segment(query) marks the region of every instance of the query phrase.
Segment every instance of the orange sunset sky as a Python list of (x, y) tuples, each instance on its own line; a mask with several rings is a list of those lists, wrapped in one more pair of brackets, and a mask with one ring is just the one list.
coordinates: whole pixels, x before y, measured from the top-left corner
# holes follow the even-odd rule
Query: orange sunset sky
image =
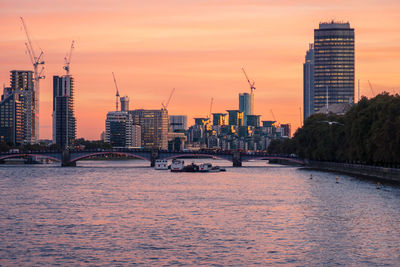
[(313, 29), (317, 28), (319, 23), (332, 20), (348, 21), (355, 30), (356, 48), (356, 78), (361, 80), (361, 94), (371, 98), (372, 93), (368, 86), (369, 79), (376, 93), (385, 91), (400, 93), (400, 0), (318, 0), (299, 1), (289, 0), (149, 0), (145, 1), (127, 0), (76, 0), (62, 1), (0, 0), (0, 83), (9, 85), (9, 71), (13, 69), (32, 69), (24, 44), (26, 38), (19, 17), (23, 15), (37, 50), (41, 48), (45, 54), (45, 80), (41, 80), (40, 99), (40, 139), (50, 139), (52, 130), (52, 75), (64, 75), (63, 62), (72, 40), (76, 41), (72, 57), (71, 73), (75, 78), (75, 105), (77, 121), (77, 138), (98, 139), (105, 126), (106, 113), (115, 109), (115, 91), (111, 71), (115, 72), (121, 95), (128, 95), (131, 99), (130, 108), (160, 109), (162, 101), (166, 101), (172, 88), (176, 90), (168, 108), (170, 115), (187, 114), (190, 126), (193, 117), (207, 116), (211, 97), (214, 98), (213, 112), (223, 112), (227, 109), (238, 109), (238, 93), (250, 91), (240, 68), (244, 66), (251, 79), (256, 81), (255, 102), (255, 113), (262, 115), (262, 120), (272, 120), (271, 108), (281, 123), (291, 123), (294, 131), (300, 124), (299, 109), (302, 105), (302, 63), (309, 43), (313, 42)]

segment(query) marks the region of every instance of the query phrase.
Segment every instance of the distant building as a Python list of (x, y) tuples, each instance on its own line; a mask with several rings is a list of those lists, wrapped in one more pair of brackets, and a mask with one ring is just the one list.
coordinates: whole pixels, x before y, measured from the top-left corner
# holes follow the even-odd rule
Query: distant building
[(134, 124), (141, 126), (141, 143), (143, 147), (147, 148), (151, 148), (168, 149), (168, 127), (169, 123), (168, 112), (166, 109), (156, 110), (150, 110), (138, 109), (129, 111), (129, 114), (131, 114)]
[(227, 110), (227, 111), (229, 115), (229, 125), (232, 126), (243, 126), (244, 113), (238, 110)]
[(247, 126), (247, 120), (246, 116), (249, 115), (253, 115), (254, 113), (254, 94), (244, 93), (240, 93), (239, 96), (239, 111), (243, 113), (244, 121), (243, 120), (243, 125)]
[(140, 138), (141, 134), (140, 126), (134, 124), (132, 117), (128, 112), (120, 111), (111, 111), (113, 112), (108, 112), (106, 120), (105, 142), (110, 144), (114, 147), (140, 147), (141, 142)]
[(260, 119), (261, 115), (248, 115), (246, 116), (247, 120), (247, 126), (259, 127), (260, 125)]
[(124, 97), (120, 97), (121, 108), (121, 112), (122, 111), (128, 112), (129, 110), (129, 97), (127, 96), (122, 96)]
[(53, 139), (53, 143), (60, 145), (60, 147), (64, 149), (69, 147), (73, 145), (76, 137), (76, 119), (74, 113), (74, 88), (73, 77), (69, 75), (65, 75), (63, 76), (53, 76)]
[(172, 132), (183, 132), (187, 130), (187, 116), (185, 115), (170, 115), (169, 118), (169, 122), (170, 128)]
[(354, 29), (350, 27), (350, 23), (333, 22), (319, 23), (319, 29), (314, 29), (314, 112), (327, 105), (343, 103), (354, 103)]
[(36, 124), (36, 112), (35, 95), (33, 79), (33, 71), (17, 70), (12, 70), (10, 77), (10, 87), (4, 89), (2, 100), (0, 104), (0, 139), (1, 139), (14, 144), (19, 143), (27, 143), (31, 144), (36, 142), (37, 133)]
[(281, 124), (280, 127), (282, 130), (282, 137), (286, 137), (291, 138), (291, 124)]
[(7, 93), (5, 92), (0, 103), (0, 141), (13, 144), (22, 143), (25, 141), (25, 122), (24, 124), (25, 115), (23, 107), (23, 104), (20, 100), (18, 93)]
[(213, 113), (213, 125), (216, 126), (224, 126), (228, 125), (228, 118), (226, 113)]
[(306, 54), (305, 58), (305, 62), (303, 65), (303, 114), (304, 120), (310, 116), (314, 113), (314, 45), (310, 43), (309, 49)]

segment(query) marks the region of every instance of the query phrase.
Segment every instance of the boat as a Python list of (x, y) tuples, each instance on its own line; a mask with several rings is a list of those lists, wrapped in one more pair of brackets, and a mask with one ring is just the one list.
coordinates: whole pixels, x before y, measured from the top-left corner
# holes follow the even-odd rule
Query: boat
[(202, 163), (204, 164), (200, 164), (199, 167), (199, 172), (207, 172), (211, 170), (212, 166), (212, 164), (208, 163)]
[(158, 159), (155, 162), (155, 169), (158, 170), (167, 170), (168, 168), (168, 160), (162, 159), (164, 160)]
[(185, 166), (184, 167), (182, 170), (182, 172), (199, 172), (199, 166), (193, 163), (192, 164)]
[(211, 172), (224, 172), (227, 170), (225, 168), (221, 168), (218, 166), (214, 166), (208, 171)]
[(172, 161), (171, 168), (171, 172), (179, 172), (183, 171), (184, 167), (184, 161), (182, 160), (177, 159), (173, 159)]

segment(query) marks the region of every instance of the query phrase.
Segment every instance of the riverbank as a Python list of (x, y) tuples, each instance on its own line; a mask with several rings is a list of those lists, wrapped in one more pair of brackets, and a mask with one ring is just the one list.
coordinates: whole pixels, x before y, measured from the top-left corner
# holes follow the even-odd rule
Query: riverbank
[(373, 166), (357, 164), (340, 163), (330, 162), (307, 161), (304, 167), (310, 169), (315, 169), (319, 170), (343, 173), (352, 175), (363, 176), (375, 179), (380, 179), (393, 182), (400, 183), (400, 169), (394, 168), (390, 168)]

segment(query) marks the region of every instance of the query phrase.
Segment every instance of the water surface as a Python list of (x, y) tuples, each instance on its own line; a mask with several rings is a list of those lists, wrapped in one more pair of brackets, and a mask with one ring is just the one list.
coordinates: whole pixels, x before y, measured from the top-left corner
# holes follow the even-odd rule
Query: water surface
[[(35, 265), (204, 265), (238, 266), (261, 265), (323, 266), (342, 265), (362, 266), (391, 265), (400, 265), (400, 187), (389, 185), (377, 190), (374, 182), (336, 174), (311, 171), (276, 165), (267, 165), (263, 160), (246, 163), (246, 168), (230, 168), (231, 163), (217, 160), (211, 163), (227, 166), (227, 173), (172, 173), (168, 171), (157, 171), (147, 167), (148, 163), (140, 160), (127, 161), (81, 161), (76, 168), (62, 168), (55, 165), (27, 166), (0, 166), (0, 265), (8, 266)], [(202, 163), (211, 160), (195, 160)]]

